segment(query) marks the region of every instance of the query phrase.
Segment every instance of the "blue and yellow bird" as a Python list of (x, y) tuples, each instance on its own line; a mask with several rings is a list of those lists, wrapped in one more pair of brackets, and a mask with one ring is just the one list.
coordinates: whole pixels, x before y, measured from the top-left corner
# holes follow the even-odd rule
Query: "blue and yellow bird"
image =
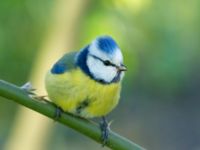
[[(77, 52), (68, 53), (58, 60), (48, 72), (46, 76), (45, 83), (48, 96), (53, 102), (65, 112), (68, 112), (73, 114), (84, 118), (103, 117), (105, 116), (115, 108), (118, 103), (120, 96), (121, 84), (126, 68), (123, 63), (123, 56), (119, 47), (113, 38), (109, 36), (99, 36), (88, 45), (84, 48)], [(104, 123), (105, 125), (105, 118)]]

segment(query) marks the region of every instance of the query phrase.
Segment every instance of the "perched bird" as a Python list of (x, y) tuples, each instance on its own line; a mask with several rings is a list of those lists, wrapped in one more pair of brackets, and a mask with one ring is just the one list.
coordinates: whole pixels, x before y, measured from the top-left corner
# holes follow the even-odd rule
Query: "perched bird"
[(108, 36), (99, 36), (88, 45), (84, 48), (77, 52), (68, 53), (58, 60), (48, 72), (46, 76), (45, 83), (48, 96), (53, 102), (65, 112), (68, 112), (73, 114), (84, 118), (103, 117), (102, 131), (102, 135), (105, 140), (108, 135), (107, 130), (108, 126), (106, 121), (104, 117), (111, 111), (115, 108), (118, 103), (120, 96), (121, 85), (121, 81), (124, 75), (124, 71), (126, 71), (126, 68), (123, 64), (123, 57), (121, 51), (119, 47), (112, 37)]

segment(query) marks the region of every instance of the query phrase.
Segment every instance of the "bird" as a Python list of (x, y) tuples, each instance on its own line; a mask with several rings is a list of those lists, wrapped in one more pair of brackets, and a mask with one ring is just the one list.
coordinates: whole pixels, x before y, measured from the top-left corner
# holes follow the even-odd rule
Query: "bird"
[(103, 121), (100, 125), (102, 131), (102, 135), (103, 143), (105, 144), (108, 138), (108, 124), (105, 118), (105, 116), (111, 112), (117, 105), (119, 101), (120, 97), (121, 86), (121, 82), (127, 69), (123, 62), (123, 56), (121, 50), (115, 40), (111, 36), (107, 35), (99, 36), (93, 40), (86, 46), (78, 51), (71, 52), (67, 53), (56, 62), (48, 71), (45, 78), (45, 85), (48, 96), (51, 101), (59, 108), (63, 111), (87, 119), (99, 117), (103, 118)]

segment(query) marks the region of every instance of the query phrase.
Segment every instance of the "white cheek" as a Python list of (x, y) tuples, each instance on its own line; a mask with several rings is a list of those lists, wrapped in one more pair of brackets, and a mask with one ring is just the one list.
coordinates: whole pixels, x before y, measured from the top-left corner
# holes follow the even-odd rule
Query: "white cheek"
[(97, 79), (103, 80), (107, 82), (111, 82), (115, 76), (116, 76), (117, 72), (116, 68), (111, 66), (104, 66), (104, 64), (99, 60), (95, 59), (92, 57), (88, 57), (87, 62), (88, 67), (93, 76)]

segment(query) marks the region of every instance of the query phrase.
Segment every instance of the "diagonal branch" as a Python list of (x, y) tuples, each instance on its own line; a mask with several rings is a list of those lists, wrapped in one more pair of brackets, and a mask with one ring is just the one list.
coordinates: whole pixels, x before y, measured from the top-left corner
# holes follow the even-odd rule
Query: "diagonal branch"
[[(0, 80), (0, 96), (14, 101), (46, 116), (50, 118), (54, 119), (56, 109), (54, 105), (50, 103), (45, 103), (42, 101), (36, 100), (28, 96), (28, 94), (23, 90), (19, 87), (10, 83)], [(61, 116), (57, 121), (81, 133), (100, 143), (101, 141), (101, 132), (98, 126), (94, 123), (71, 115), (64, 112)], [(114, 150), (144, 150), (144, 148), (143, 148), (129, 140), (111, 131), (110, 130), (109, 139), (106, 145), (107, 146)]]

